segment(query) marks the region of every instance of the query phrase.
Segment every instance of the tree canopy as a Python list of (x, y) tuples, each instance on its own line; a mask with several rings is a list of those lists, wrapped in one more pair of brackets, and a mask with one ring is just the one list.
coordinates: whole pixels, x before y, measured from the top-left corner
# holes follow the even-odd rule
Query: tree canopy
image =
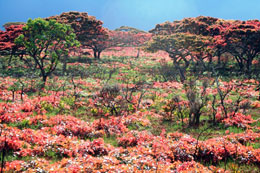
[[(191, 34), (195, 35), (194, 39), (204, 36), (206, 36), (211, 45), (212, 50), (214, 50), (214, 54), (210, 54), (209, 59), (213, 56), (218, 56), (218, 64), (220, 64), (220, 56), (224, 53), (229, 53), (234, 59), (237, 63), (241, 71), (248, 72), (246, 73), (250, 74), (252, 63), (255, 58), (259, 55), (260, 51), (259, 45), (260, 43), (260, 21), (258, 20), (238, 21), (240, 20), (226, 20), (210, 17), (200, 16), (195, 18), (186, 18), (182, 20), (178, 21), (170, 22), (166, 22), (161, 24), (157, 24), (155, 28), (149, 31), (155, 35), (162, 35), (167, 36), (174, 35), (175, 38), (178, 34), (176, 33), (184, 33), (180, 34), (188, 38)], [(173, 37), (156, 37), (149, 46), (149, 50), (153, 49), (158, 50), (165, 50), (170, 48), (168, 47), (174, 47), (179, 49), (178, 45), (183, 44), (184, 48), (186, 43), (181, 39), (180, 40), (168, 39)], [(191, 51), (189, 52), (194, 52), (193, 44), (189, 44), (192, 45), (187, 49)], [(159, 42), (163, 43), (160, 46)], [(195, 39), (193, 43), (197, 42)], [(176, 43), (179, 43), (177, 46)], [(167, 52), (169, 53), (169, 49)], [(199, 45), (196, 46), (200, 47)]]
[(27, 54), (32, 58), (37, 66), (40, 70), (44, 85), (44, 86), (48, 76), (55, 70), (60, 59), (64, 54), (68, 53), (68, 48), (73, 46), (77, 46), (79, 44), (73, 31), (71, 27), (67, 25), (59, 23), (53, 20), (47, 21), (39, 18), (33, 20), (31, 19), (28, 20), (26, 25), (23, 28), (23, 33), (19, 37), (15, 39), (15, 43), (18, 45), (24, 46)]
[(88, 48), (93, 50), (95, 58), (100, 58), (100, 54), (104, 49), (104, 42), (108, 39), (109, 35), (108, 34), (108, 30), (102, 26), (103, 22), (99, 20), (92, 16), (89, 16), (88, 13), (82, 12), (65, 12), (60, 15), (48, 17), (46, 20), (49, 20), (53, 19), (60, 23), (66, 24), (71, 26), (73, 28), (78, 40), (84, 48)]
[(14, 43), (15, 39), (21, 34), (23, 33), (23, 29), (22, 29), (24, 25), (13, 25), (5, 27), (6, 31), (1, 31), (0, 29), (0, 55), (11, 55), (15, 53), (19, 48), (19, 46)]

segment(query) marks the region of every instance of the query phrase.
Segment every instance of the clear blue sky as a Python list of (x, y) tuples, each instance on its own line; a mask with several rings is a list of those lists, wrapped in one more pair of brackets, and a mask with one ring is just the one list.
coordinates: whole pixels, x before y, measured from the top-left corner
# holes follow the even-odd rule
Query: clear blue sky
[(63, 12), (74, 11), (86, 12), (90, 15), (94, 16), (104, 22), (104, 26), (110, 29), (114, 29), (124, 25), (130, 26), (145, 30), (149, 30), (155, 27), (156, 24), (168, 21), (180, 20), (186, 17), (195, 17), (200, 15), (216, 17), (226, 19), (237, 19), (241, 20), (256, 19), (260, 19), (260, 0), (0, 0), (0, 26), (7, 22), (12, 22), (19, 21), (26, 22), (28, 18), (46, 17), (59, 14)]

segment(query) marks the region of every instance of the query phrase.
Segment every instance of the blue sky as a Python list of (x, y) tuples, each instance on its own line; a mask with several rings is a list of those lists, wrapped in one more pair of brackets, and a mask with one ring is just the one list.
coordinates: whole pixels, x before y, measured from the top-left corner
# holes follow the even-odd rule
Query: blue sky
[(59, 14), (69, 11), (75, 11), (86, 12), (90, 15), (94, 16), (104, 22), (104, 26), (110, 29), (114, 29), (124, 25), (130, 26), (145, 30), (149, 30), (155, 27), (156, 24), (168, 21), (180, 20), (186, 17), (194, 17), (202, 15), (216, 17), (226, 19), (236, 19), (241, 20), (256, 19), (260, 19), (260, 0), (0, 0), (0, 26), (7, 22), (12, 22), (19, 21), (26, 22), (29, 18), (46, 17)]

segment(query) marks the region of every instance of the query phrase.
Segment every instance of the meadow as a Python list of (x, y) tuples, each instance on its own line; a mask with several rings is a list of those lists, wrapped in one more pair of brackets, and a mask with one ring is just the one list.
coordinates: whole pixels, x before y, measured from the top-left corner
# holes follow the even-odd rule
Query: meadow
[(83, 12), (67, 12), (44, 19), (30, 19), (25, 23), (10, 23), (5, 25), (5, 31), (0, 31), (0, 150), (1, 172), (163, 172), (259, 172), (260, 164), (260, 82), (259, 60), (260, 52), (260, 20), (239, 21), (231, 21), (209, 17), (186, 18), (180, 21), (168, 22), (156, 25), (149, 33), (129, 27), (123, 27), (113, 31), (103, 27), (102, 22)]
[[(259, 110), (260, 112), (259, 92), (254, 89), (260, 84), (254, 80), (242, 80), (236, 77), (231, 80), (219, 79), (220, 88), (224, 93), (228, 91), (224, 104), (230, 113), (234, 107), (238, 109), (236, 113), (223, 118), (218, 109), (215, 122), (212, 126), (214, 110), (210, 101), (206, 104), (201, 113), (201, 120), (199, 126), (189, 126), (188, 117), (189, 104), (184, 84), (175, 80), (171, 59), (163, 52), (152, 54), (141, 51), (140, 57), (136, 59), (137, 49), (127, 47), (108, 50), (104, 52), (100, 60), (87, 57), (70, 57), (68, 61), (68, 70), (67, 75), (61, 75), (63, 66), (58, 66), (56, 71), (48, 80), (43, 90), (36, 90), (42, 81), (35, 77), (25, 77), (30, 73), (15, 60), (12, 68), (8, 68), (1, 74), (13, 74), (7, 77), (1, 77), (0, 94), (1, 146), (6, 148), (4, 155), (5, 159), (5, 171), (60, 172), (141, 172), (145, 171), (162, 172), (172, 171), (183, 172), (213, 172), (238, 171), (257, 172), (260, 159), (260, 135)], [(214, 79), (205, 75), (210, 85), (206, 90), (208, 97), (216, 96), (218, 101), (217, 86)], [(197, 79), (195, 88), (201, 93), (203, 79)], [(215, 102), (217, 110), (220, 103)], [(178, 96), (178, 101), (174, 100)]]

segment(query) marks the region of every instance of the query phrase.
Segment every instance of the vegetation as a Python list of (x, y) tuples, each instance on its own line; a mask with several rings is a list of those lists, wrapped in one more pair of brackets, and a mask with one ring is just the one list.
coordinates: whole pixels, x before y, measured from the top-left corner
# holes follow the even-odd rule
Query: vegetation
[[(70, 27), (66, 25), (58, 23), (52, 20), (48, 21), (39, 18), (33, 20), (29, 19), (27, 23), (23, 29), (23, 34), (19, 35), (15, 40), (15, 44), (23, 46), (25, 49), (26, 54), (28, 54), (33, 60), (36, 68), (39, 68), (40, 70), (43, 82), (43, 88), (47, 80), (47, 77), (51, 75), (51, 74), (56, 68), (61, 58), (64, 54), (68, 53), (68, 48), (72, 47), (77, 45), (78, 43), (75, 39), (75, 35)], [(28, 62), (26, 58), (24, 60)], [(32, 65), (29, 62), (28, 65)]]
[(108, 30), (103, 27), (102, 26), (103, 22), (99, 20), (95, 19), (95, 17), (91, 16), (84, 12), (68, 12), (66, 13), (62, 13), (61, 15), (53, 16), (52, 16), (46, 19), (49, 20), (53, 19), (60, 23), (63, 23), (69, 25), (73, 28), (78, 40), (84, 48), (87, 48), (93, 50), (94, 57), (98, 59), (100, 58), (100, 54), (106, 47), (107, 46), (103, 46), (105, 41), (108, 39)]
[[(0, 45), (11, 45), (1, 47), (3, 51), (0, 61), (5, 68), (0, 68), (0, 149), (1, 171), (10, 172), (46, 172), (50, 171), (63, 172), (170, 172), (258, 172), (260, 162), (260, 126), (259, 75), (258, 52), (256, 46), (258, 36), (253, 43), (249, 41), (258, 30), (258, 21), (229, 21), (208, 17), (189, 18), (171, 23), (159, 24), (152, 30), (153, 34), (141, 33), (136, 34), (118, 31), (109, 31), (105, 40), (106, 48), (102, 51), (101, 60), (90, 54), (83, 54), (88, 43), (93, 43), (97, 37), (84, 37), (102, 23), (84, 13), (70, 12), (44, 20), (42, 19), (29, 20), (23, 29), (11, 26), (12, 29), (0, 32)], [(250, 56), (252, 61), (249, 68), (240, 68), (239, 62), (246, 66)], [(44, 80), (44, 89), (38, 76), (48, 76)], [(13, 56), (12, 61), (8, 62), (13, 48), (16, 52)], [(245, 52), (244, 46), (250, 48), (252, 56)], [(66, 62), (66, 74), (63, 66), (58, 62), (62, 61)], [(230, 37), (226, 36), (228, 28), (232, 28)], [(77, 47), (76, 37), (81, 43), (82, 47)], [(241, 54), (243, 60), (236, 61)], [(245, 35), (250, 39), (244, 42)], [(57, 21), (50, 20), (55, 17)], [(83, 33), (80, 32), (86, 27)]]
[(135, 28), (127, 26), (122, 26), (120, 27), (115, 29), (115, 31), (120, 31), (133, 33), (137, 34), (138, 33), (147, 33), (145, 31), (137, 29), (138, 28)]
[(25, 25), (25, 23), (23, 22), (8, 22), (4, 24), (3, 27), (6, 28), (7, 28), (12, 25)]

